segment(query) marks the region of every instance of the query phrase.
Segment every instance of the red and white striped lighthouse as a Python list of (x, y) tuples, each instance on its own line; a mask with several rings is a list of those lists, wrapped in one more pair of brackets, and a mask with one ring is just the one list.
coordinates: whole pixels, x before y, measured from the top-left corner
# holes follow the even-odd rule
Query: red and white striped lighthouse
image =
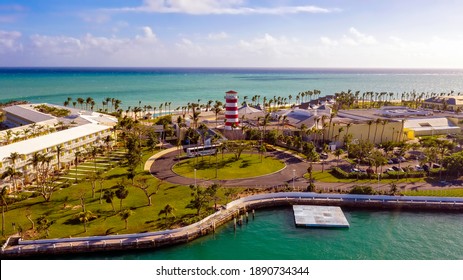
[(233, 125), (239, 126), (238, 107), (238, 97), (237, 92), (231, 90), (227, 92), (226, 91), (225, 100), (226, 100), (225, 107), (225, 130), (231, 130)]

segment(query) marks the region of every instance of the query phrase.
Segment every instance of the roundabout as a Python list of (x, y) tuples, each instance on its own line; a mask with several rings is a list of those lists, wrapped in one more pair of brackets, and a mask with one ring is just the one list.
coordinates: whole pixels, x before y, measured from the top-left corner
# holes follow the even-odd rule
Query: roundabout
[(231, 180), (264, 176), (280, 171), (286, 167), (285, 163), (272, 157), (266, 156), (261, 156), (257, 154), (242, 154), (239, 159), (230, 154), (226, 154), (223, 156), (209, 156), (184, 159), (176, 163), (173, 167), (173, 172), (184, 177), (211, 180)]
[[(232, 168), (230, 172), (227, 172), (227, 176), (220, 176), (221, 170), (217, 171), (219, 176), (215, 177), (215, 157), (210, 158), (210, 164), (207, 156), (203, 160), (207, 161), (210, 168), (204, 174), (200, 173), (201, 169), (198, 168), (196, 174), (196, 181), (194, 174), (194, 164), (190, 165), (189, 171), (186, 169), (177, 173), (177, 167), (174, 165), (181, 164), (185, 160), (177, 160), (182, 151), (174, 148), (169, 151), (166, 150), (163, 154), (150, 162), (149, 170), (151, 174), (159, 179), (170, 183), (184, 185), (191, 185), (196, 184), (207, 185), (218, 183), (224, 186), (263, 187), (281, 186), (286, 184), (290, 184), (294, 182), (297, 186), (307, 186), (307, 181), (303, 176), (307, 171), (308, 164), (301, 159), (283, 151), (274, 151), (266, 153), (265, 160), (269, 160), (265, 163), (260, 164), (260, 155), (256, 155), (259, 162), (255, 162), (250, 166), (246, 166), (246, 155), (243, 155), (244, 163), (239, 161), (238, 164), (244, 167)], [(254, 166), (271, 164), (270, 168), (263, 168), (267, 171), (262, 171), (258, 172)], [(244, 172), (240, 173), (238, 169), (243, 169)], [(201, 158), (196, 158), (199, 163)], [(195, 157), (189, 160), (195, 161)], [(221, 154), (217, 157), (221, 158)], [(245, 174), (244, 176), (239, 174)]]

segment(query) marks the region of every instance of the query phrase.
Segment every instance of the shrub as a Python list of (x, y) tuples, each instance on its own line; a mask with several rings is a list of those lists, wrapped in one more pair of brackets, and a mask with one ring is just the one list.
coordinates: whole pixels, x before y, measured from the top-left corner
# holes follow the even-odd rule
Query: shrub
[(414, 178), (421, 178), (426, 176), (426, 172), (422, 171), (417, 171), (401, 172), (393, 171), (389, 171), (385, 173), (384, 173), (382, 177), (382, 178), (387, 179), (393, 179)]
[(375, 194), (375, 192), (371, 186), (359, 186), (357, 185), (352, 188), (349, 193), (352, 194), (366, 194), (370, 195)]

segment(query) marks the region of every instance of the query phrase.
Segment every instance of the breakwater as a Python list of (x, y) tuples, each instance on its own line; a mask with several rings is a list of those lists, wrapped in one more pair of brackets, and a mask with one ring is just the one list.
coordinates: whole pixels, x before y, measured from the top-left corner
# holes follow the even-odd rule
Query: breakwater
[(452, 211), (458, 213), (463, 213), (463, 198), (415, 197), (378, 196), (356, 195), (323, 194), (305, 193), (293, 192), (295, 193), (277, 193), (258, 195), (247, 197), (231, 202), (223, 209), (195, 224), (183, 228), (158, 232), (122, 235), (102, 236), (40, 240), (23, 240), (11, 238), (2, 250), (2, 258), (10, 258), (33, 257), (34, 255), (67, 254), (90, 252), (96, 252), (150, 248), (151, 250), (170, 245), (185, 243), (204, 235), (212, 233), (219, 226), (235, 219), (239, 221), (246, 218), (246, 213), (258, 208), (285, 206), (296, 204), (329, 205), (336, 205), (346, 207), (386, 209), (395, 209), (441, 211)]

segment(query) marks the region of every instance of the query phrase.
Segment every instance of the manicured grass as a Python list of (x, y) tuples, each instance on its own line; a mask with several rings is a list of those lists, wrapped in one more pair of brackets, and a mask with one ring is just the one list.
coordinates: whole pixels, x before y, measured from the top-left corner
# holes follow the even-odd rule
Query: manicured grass
[[(185, 177), (195, 178), (194, 169), (196, 169), (196, 179), (215, 179), (220, 180), (246, 178), (260, 176), (272, 173), (282, 169), (286, 166), (284, 163), (271, 157), (263, 157), (261, 162), (261, 156), (257, 154), (242, 154), (239, 160), (236, 161), (233, 154), (225, 154), (222, 160), (222, 155), (214, 156), (209, 156), (186, 159), (177, 164), (173, 167), (173, 171), (178, 174)], [(217, 168), (217, 177), (216, 174), (216, 166)]]
[[(129, 191), (128, 197), (122, 201), (122, 209), (130, 208), (134, 214), (128, 218), (128, 230), (118, 214), (120, 207), (120, 200), (115, 197), (113, 201), (116, 212), (112, 211), (111, 204), (104, 201), (99, 204), (100, 187), (97, 181), (95, 197), (92, 197), (91, 181), (87, 180), (78, 181), (79, 183), (55, 192), (49, 202), (45, 202), (41, 196), (31, 198), (9, 205), (9, 211), (5, 213), (5, 237), (16, 233), (19, 227), (30, 236), (26, 238), (65, 238), (71, 236), (84, 236), (133, 233), (159, 230), (193, 222), (200, 218), (195, 216), (196, 210), (186, 208), (191, 198), (191, 191), (189, 187), (160, 182), (150, 174), (142, 170), (141, 165), (137, 169), (137, 174), (135, 178), (135, 184), (139, 184), (139, 178), (145, 178), (149, 193), (156, 192), (152, 197), (152, 205), (148, 207), (148, 201), (142, 190), (133, 186), (131, 180), (127, 180), (127, 168), (122, 164), (104, 173), (103, 192), (109, 189), (116, 190), (117, 183), (123, 182)], [(82, 211), (80, 200), (81, 195), (84, 199), (86, 210), (89, 210), (98, 217), (88, 223), (88, 229), (86, 234), (82, 223), (75, 219), (76, 214)], [(49, 228), (49, 237), (44, 230), (34, 233), (30, 230), (32, 226), (25, 215), (29, 215), (38, 227), (37, 218), (44, 216), (53, 223)], [(157, 215), (166, 204), (170, 204), (174, 209), (175, 218), (171, 215), (166, 220), (164, 215)], [(218, 204), (226, 204), (227, 200), (224, 195), (224, 189), (218, 189)], [(143, 163), (152, 155), (146, 152)], [(16, 230), (12, 229), (15, 222)], [(2, 236), (2, 241), (6, 240)]]
[(428, 196), (449, 197), (463, 197), (463, 188), (459, 188), (455, 189), (447, 189), (427, 190), (421, 190), (411, 191), (413, 190), (406, 191), (402, 191), (401, 194), (408, 196)]
[[(323, 172), (319, 171), (313, 171), (313, 179), (317, 181), (331, 183), (357, 183), (361, 184), (366, 183), (376, 183), (378, 182), (377, 178), (373, 179), (344, 179), (335, 177), (328, 169)], [(425, 178), (406, 178), (397, 180), (395, 179), (380, 179), (380, 183), (384, 184), (391, 183), (420, 183), (425, 182)], [(307, 173), (303, 176), (306, 178), (309, 178), (309, 175)]]

